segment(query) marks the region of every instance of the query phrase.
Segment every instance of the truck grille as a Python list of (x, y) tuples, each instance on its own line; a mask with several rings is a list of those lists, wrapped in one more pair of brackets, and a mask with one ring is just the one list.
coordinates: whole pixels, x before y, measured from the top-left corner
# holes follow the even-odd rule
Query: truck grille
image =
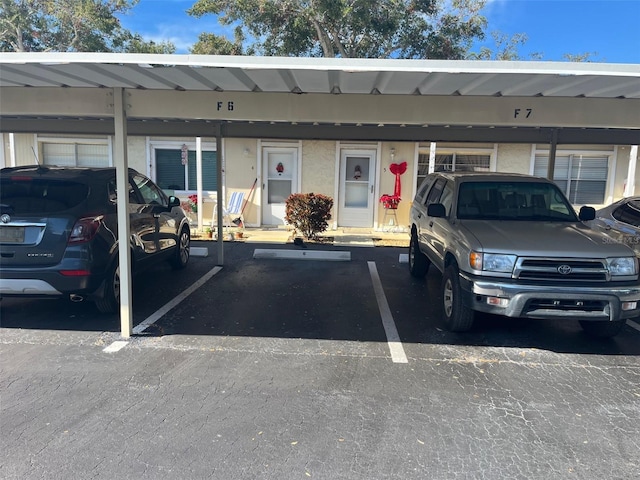
[(523, 280), (548, 281), (568, 281), (601, 282), (610, 280), (610, 276), (607, 268), (602, 260), (555, 259), (519, 258), (514, 271), (514, 277)]

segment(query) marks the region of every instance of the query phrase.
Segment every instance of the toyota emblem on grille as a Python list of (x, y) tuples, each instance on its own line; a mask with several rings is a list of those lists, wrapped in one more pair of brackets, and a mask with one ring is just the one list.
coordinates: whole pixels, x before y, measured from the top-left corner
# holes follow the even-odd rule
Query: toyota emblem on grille
[(10, 216), (7, 214), (2, 214), (0, 217), (0, 222), (5, 223), (5, 224), (10, 222)]
[(562, 275), (567, 275), (571, 273), (573, 271), (572, 270), (571, 266), (564, 264), (557, 267), (557, 271)]

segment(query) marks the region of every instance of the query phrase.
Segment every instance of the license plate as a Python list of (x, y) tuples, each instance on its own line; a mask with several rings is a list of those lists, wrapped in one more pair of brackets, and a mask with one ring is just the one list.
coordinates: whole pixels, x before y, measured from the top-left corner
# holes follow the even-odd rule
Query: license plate
[(0, 227), (0, 243), (24, 243), (25, 231), (25, 227)]

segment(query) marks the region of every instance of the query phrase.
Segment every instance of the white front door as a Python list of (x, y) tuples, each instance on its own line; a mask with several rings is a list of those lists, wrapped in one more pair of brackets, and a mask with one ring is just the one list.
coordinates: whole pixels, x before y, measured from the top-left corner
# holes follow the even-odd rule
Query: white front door
[(340, 162), (340, 185), (339, 194), (338, 225), (345, 227), (372, 227), (375, 201), (374, 197), (375, 193), (376, 150), (342, 150)]
[(285, 202), (291, 193), (297, 193), (297, 185), (298, 151), (297, 147), (264, 147), (262, 153), (263, 174), (262, 215), (262, 225), (280, 225), (285, 223)]

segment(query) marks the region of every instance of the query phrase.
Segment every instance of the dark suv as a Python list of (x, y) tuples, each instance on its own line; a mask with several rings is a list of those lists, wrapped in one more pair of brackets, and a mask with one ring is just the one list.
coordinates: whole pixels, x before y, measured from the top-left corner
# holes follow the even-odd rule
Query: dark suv
[[(0, 169), (0, 296), (41, 297), (57, 297), (68, 296), (72, 301), (93, 300), (100, 311), (105, 313), (114, 312), (119, 306), (119, 286), (116, 173), (115, 168), (75, 168), (24, 166)], [(188, 221), (177, 197), (169, 197), (147, 177), (130, 168), (128, 193), (130, 205), (129, 215), (132, 269), (135, 274), (158, 262), (168, 260), (174, 269), (183, 269), (189, 261), (190, 233)]]

